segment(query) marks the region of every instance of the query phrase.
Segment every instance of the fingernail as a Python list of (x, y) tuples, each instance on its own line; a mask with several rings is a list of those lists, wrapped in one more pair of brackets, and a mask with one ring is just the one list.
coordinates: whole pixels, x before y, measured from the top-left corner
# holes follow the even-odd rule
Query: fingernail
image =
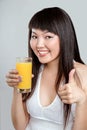
[(18, 78), (20, 83), (22, 81), (22, 77), (20, 76)]

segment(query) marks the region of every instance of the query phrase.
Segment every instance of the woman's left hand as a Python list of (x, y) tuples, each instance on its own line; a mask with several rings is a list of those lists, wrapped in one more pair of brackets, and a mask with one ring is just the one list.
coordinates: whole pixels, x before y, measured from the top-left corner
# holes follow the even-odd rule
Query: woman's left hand
[(75, 76), (75, 69), (72, 69), (69, 74), (69, 79), (68, 83), (63, 85), (64, 86), (59, 87), (58, 93), (63, 103), (67, 104), (78, 103), (82, 103), (86, 100), (87, 96), (81, 87), (78, 86), (76, 82), (75, 78), (74, 74)]

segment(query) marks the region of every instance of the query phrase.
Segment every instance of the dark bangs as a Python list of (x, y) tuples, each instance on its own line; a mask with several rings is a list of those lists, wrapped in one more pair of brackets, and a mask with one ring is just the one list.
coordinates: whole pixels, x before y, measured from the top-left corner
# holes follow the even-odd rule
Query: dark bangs
[(32, 28), (39, 29), (43, 30), (41, 31), (48, 30), (50, 32), (55, 33), (53, 34), (58, 34), (58, 29), (57, 31), (58, 27), (58, 23), (55, 22), (58, 21), (57, 19), (59, 15), (58, 16), (58, 12), (54, 11), (57, 9), (57, 10), (59, 9), (55, 7), (55, 10), (53, 10), (49, 8), (48, 8), (44, 10), (44, 9), (35, 14), (30, 21), (29, 25), (29, 29), (31, 32)]

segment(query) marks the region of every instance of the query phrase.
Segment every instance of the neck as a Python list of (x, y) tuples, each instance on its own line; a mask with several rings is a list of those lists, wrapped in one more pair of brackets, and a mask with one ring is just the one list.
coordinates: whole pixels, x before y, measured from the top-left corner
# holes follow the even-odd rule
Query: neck
[(52, 62), (50, 63), (49, 63), (45, 65), (45, 69), (49, 72), (53, 73), (54, 75), (54, 73), (57, 74), (58, 70), (58, 62), (54, 63), (56, 62)]

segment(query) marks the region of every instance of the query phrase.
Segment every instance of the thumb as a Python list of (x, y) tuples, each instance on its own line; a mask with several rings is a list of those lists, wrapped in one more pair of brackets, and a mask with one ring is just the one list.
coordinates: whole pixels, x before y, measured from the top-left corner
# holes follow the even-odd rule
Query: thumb
[(75, 81), (74, 77), (75, 71), (75, 69), (72, 69), (69, 73), (69, 83), (71, 83)]

